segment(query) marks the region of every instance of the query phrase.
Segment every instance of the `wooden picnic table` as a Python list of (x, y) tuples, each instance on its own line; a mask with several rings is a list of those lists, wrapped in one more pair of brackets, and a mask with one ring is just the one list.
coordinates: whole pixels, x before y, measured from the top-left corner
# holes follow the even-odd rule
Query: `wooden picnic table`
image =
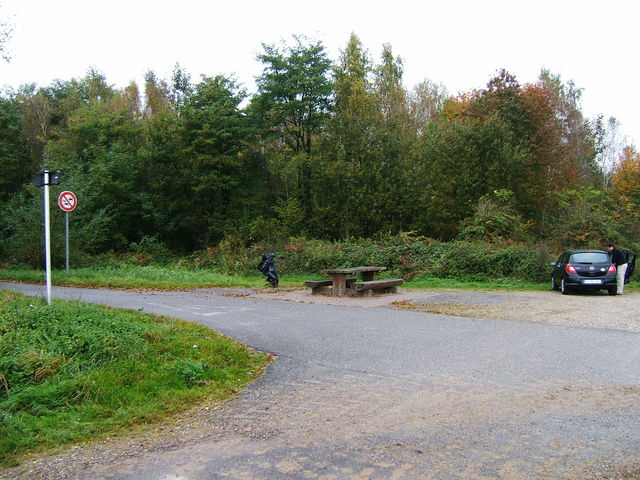
[(332, 279), (332, 295), (337, 296), (344, 296), (348, 294), (347, 283), (347, 276), (351, 276), (361, 274), (364, 282), (373, 281), (375, 274), (378, 272), (386, 270), (386, 267), (370, 266), (361, 266), (357, 267), (322, 270), (321, 273), (331, 275)]

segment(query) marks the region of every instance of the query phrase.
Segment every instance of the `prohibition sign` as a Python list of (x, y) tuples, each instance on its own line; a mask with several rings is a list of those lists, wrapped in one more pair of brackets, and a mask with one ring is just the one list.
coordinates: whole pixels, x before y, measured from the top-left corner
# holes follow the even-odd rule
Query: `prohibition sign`
[(60, 193), (58, 200), (58, 204), (63, 211), (67, 212), (71, 212), (76, 208), (77, 202), (77, 198), (74, 193), (68, 191), (64, 191)]

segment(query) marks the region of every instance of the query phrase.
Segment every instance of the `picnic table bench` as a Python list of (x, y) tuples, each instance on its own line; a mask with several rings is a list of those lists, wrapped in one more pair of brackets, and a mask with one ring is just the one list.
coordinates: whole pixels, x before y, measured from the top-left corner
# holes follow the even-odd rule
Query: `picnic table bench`
[[(321, 273), (331, 275), (331, 279), (312, 281), (306, 281), (305, 285), (311, 288), (313, 294), (328, 292), (335, 296), (358, 295), (367, 296), (376, 293), (395, 293), (397, 290), (397, 286), (403, 283), (403, 279), (392, 279), (374, 280), (374, 276), (378, 272), (386, 270), (386, 267), (368, 266), (358, 266), (360, 267), (345, 268), (322, 270)], [(363, 281), (357, 281), (357, 277), (360, 273)]]
[(403, 279), (381, 279), (383, 280), (378, 280), (358, 282), (353, 283), (353, 287), (356, 292), (363, 292), (364, 295), (372, 295), (374, 291), (377, 293), (397, 293), (397, 286), (403, 284)]

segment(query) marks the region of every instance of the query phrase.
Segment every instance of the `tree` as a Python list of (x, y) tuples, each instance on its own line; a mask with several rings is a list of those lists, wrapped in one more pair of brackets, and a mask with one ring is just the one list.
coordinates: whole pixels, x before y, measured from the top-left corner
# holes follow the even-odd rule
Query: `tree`
[[(374, 201), (371, 207), (378, 220), (378, 228), (385, 231), (396, 232), (401, 231), (410, 218), (406, 213), (406, 206), (413, 200), (407, 197), (405, 187), (407, 180), (405, 173), (412, 160), (412, 156), (417, 137), (417, 131), (412, 120), (407, 93), (403, 84), (403, 63), (401, 57), (394, 57), (391, 46), (385, 43), (382, 50), (381, 63), (375, 68), (375, 93), (378, 105), (378, 123), (374, 125), (377, 148), (374, 157), (376, 161), (373, 167), (379, 178), (373, 190), (368, 193)], [(388, 208), (394, 204), (396, 208)]]
[[(563, 86), (557, 77), (547, 76), (536, 84), (520, 85), (516, 78), (504, 69), (490, 80), (485, 89), (464, 94), (446, 103), (441, 115), (422, 138), (423, 158), (426, 167), (425, 178), (434, 175), (448, 179), (445, 186), (438, 188), (436, 181), (429, 183), (436, 192), (431, 196), (449, 207), (446, 212), (434, 212), (433, 218), (438, 222), (437, 230), (446, 235), (455, 235), (454, 225), (469, 214), (468, 210), (484, 195), (496, 189), (504, 188), (513, 191), (516, 211), (526, 221), (531, 221), (537, 234), (548, 231), (547, 225), (553, 222), (558, 206), (558, 191), (589, 183), (593, 177), (593, 135), (588, 123), (582, 118), (578, 103), (579, 91), (572, 86)], [(442, 199), (441, 192), (447, 192)]]
[(22, 184), (26, 183), (33, 172), (27, 143), (22, 134), (22, 118), (18, 101), (13, 97), (0, 97), (0, 169), (3, 173), (0, 177), (0, 203), (6, 202), (12, 194), (19, 190)]
[(594, 127), (589, 121), (584, 118), (581, 108), (582, 89), (577, 88), (573, 81), (563, 83), (559, 75), (555, 75), (548, 71), (543, 69), (539, 78), (539, 83), (545, 90), (554, 110), (556, 127), (562, 146), (561, 151), (557, 152), (566, 166), (564, 171), (571, 171), (574, 177), (582, 185), (593, 185), (600, 177), (596, 160), (596, 151)]
[[(315, 198), (317, 213), (314, 219), (314, 230), (328, 237), (344, 237), (370, 234), (378, 230), (380, 218), (369, 202), (373, 197), (370, 192), (375, 192), (379, 177), (376, 167), (378, 158), (375, 152), (377, 145), (376, 127), (381, 122), (379, 106), (373, 83), (374, 67), (360, 40), (355, 34), (351, 34), (346, 46), (333, 70), (333, 86), (335, 98), (334, 114), (328, 124), (322, 146), (322, 177), (325, 187)], [(344, 204), (351, 207), (345, 210)]]
[(214, 77), (204, 77), (185, 98), (184, 104), (180, 109), (180, 134), (186, 166), (185, 172), (190, 176), (189, 202), (191, 211), (185, 213), (188, 217), (191, 227), (191, 247), (199, 247), (216, 242), (223, 238), (228, 228), (247, 218), (242, 212), (245, 207), (242, 202), (251, 193), (243, 192), (245, 186), (240, 183), (241, 173), (245, 165), (244, 142), (248, 135), (247, 121), (239, 107), (246, 95), (233, 80), (219, 75)]
[(517, 214), (521, 213), (521, 201), (526, 197), (527, 181), (527, 150), (513, 132), (510, 124), (495, 112), (491, 115), (479, 117), (464, 115), (446, 115), (431, 125), (420, 141), (420, 156), (408, 173), (407, 188), (414, 201), (408, 206), (413, 222), (411, 229), (432, 237), (450, 239), (458, 235), (461, 221), (471, 215), (480, 198), (496, 190), (505, 189), (513, 191)]
[(611, 179), (619, 161), (623, 156), (627, 147), (627, 139), (619, 133), (620, 124), (616, 118), (610, 117), (605, 123), (600, 115), (596, 120), (595, 124), (596, 148), (597, 152), (596, 161), (599, 167), (602, 177), (602, 188), (606, 190), (611, 186)]
[(640, 206), (640, 154), (636, 151), (634, 147), (626, 147), (615, 166), (612, 177), (612, 187), (617, 194), (635, 200)]
[(144, 111), (146, 116), (150, 116), (155, 114), (159, 114), (165, 112), (173, 107), (173, 103), (171, 100), (170, 91), (169, 87), (165, 81), (158, 79), (155, 73), (149, 70), (145, 75), (144, 79), (145, 81), (144, 87), (145, 107)]
[(428, 125), (436, 119), (437, 115), (444, 107), (445, 102), (449, 97), (446, 87), (428, 80), (425, 80), (414, 87), (409, 97), (409, 106), (412, 120), (417, 133), (420, 135), (424, 133)]
[(191, 77), (189, 73), (176, 62), (172, 73), (171, 92), (174, 108), (179, 109), (184, 103), (186, 97), (192, 90)]
[(632, 241), (637, 242), (637, 239), (640, 235), (640, 155), (634, 147), (626, 147), (616, 165), (611, 178), (611, 188), (610, 193), (614, 204), (613, 215), (626, 237), (628, 242)]
[(265, 156), (275, 182), (273, 188), (275, 204), (288, 204), (287, 211), (295, 207), (300, 208), (306, 224), (311, 217), (313, 209), (312, 198), (313, 153), (318, 136), (324, 129), (332, 104), (332, 90), (329, 78), (330, 61), (321, 42), (316, 42), (294, 36), (294, 45), (278, 47), (263, 44), (264, 52), (257, 57), (265, 65), (262, 74), (257, 78), (258, 94), (252, 98), (249, 112), (261, 146), (261, 154)]
[(381, 111), (385, 118), (405, 116), (407, 112), (406, 104), (407, 102), (406, 93), (402, 84), (403, 72), (403, 60), (399, 57), (394, 57), (390, 44), (384, 44), (380, 63), (375, 70), (375, 85)]
[(153, 206), (149, 202), (147, 192), (142, 188), (144, 171), (138, 151), (141, 147), (143, 138), (139, 122), (141, 116), (137, 88), (131, 85), (121, 90), (111, 89), (103, 77), (90, 72), (88, 76), (76, 84), (75, 88), (68, 91), (78, 95), (79, 103), (48, 141), (46, 147), (51, 167), (65, 171), (65, 187), (74, 189), (83, 203), (73, 217), (87, 225), (95, 218), (101, 219), (101, 227), (94, 230), (101, 233), (91, 238), (91, 243), (86, 245), (88, 250), (97, 251), (111, 250), (118, 251), (125, 250), (131, 242), (138, 242), (143, 236), (152, 234), (156, 227), (152, 221)]
[(323, 128), (331, 107), (331, 86), (328, 75), (331, 64), (321, 42), (303, 41), (302, 37), (294, 37), (295, 44), (281, 49), (263, 44), (264, 52), (257, 57), (265, 66), (263, 72), (257, 79), (258, 93), (253, 102), (256, 113), (265, 118), (265, 126), (275, 137), (279, 139), (295, 154), (303, 153), (310, 154), (314, 138)]
[(23, 134), (30, 148), (31, 161), (32, 165), (40, 165), (42, 160), (45, 145), (50, 138), (50, 116), (52, 111), (51, 102), (43, 90), (35, 91), (35, 84), (22, 89), (18, 96), (18, 100), (20, 104), (23, 124)]

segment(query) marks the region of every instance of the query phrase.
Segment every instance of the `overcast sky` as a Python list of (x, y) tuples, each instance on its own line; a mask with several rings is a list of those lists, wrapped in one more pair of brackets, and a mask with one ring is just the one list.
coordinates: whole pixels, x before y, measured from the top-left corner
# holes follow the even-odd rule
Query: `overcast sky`
[(201, 75), (232, 74), (252, 92), (254, 79), (263, 69), (255, 59), (263, 43), (274, 44), (297, 33), (323, 42), (332, 60), (336, 60), (352, 32), (358, 35), (374, 60), (378, 62), (383, 44), (388, 42), (405, 63), (405, 84), (410, 87), (425, 79), (443, 83), (452, 94), (484, 87), (497, 70), (505, 67), (522, 83), (534, 82), (543, 67), (583, 89), (583, 111), (589, 118), (599, 114), (616, 117), (621, 123), (620, 131), (638, 146), (640, 141), (640, 102), (638, 92), (638, 25), (640, 18), (640, 3), (636, 0), (539, 0), (527, 2), (515, 0), (368, 1), (240, 0), (229, 2), (189, 0), (173, 1), (153, 0), (0, 0), (0, 20), (14, 24), (15, 30), (8, 47), (13, 60), (8, 64), (0, 61), (0, 85), (15, 87), (32, 81), (44, 87), (56, 79), (82, 78), (91, 65), (104, 73), (110, 83), (120, 88), (133, 80), (140, 82), (145, 72), (150, 70), (167, 79), (177, 62), (198, 81)]

